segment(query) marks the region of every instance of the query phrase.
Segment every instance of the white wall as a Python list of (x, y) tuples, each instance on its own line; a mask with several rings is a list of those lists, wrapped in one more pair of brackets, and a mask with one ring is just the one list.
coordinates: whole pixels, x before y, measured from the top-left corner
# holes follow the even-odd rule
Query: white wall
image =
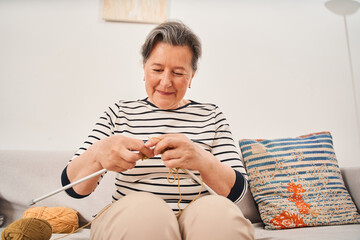
[[(203, 57), (200, 62), (200, 67), (187, 97), (194, 100), (217, 103), (225, 113), (231, 125), (235, 139), (256, 138), (293, 137), (317, 131), (329, 131), (333, 134), (335, 147), (340, 166), (360, 166), (360, 130), (357, 125), (354, 99), (345, 31), (344, 18), (332, 13), (324, 6), (325, 0), (228, 0), (224, 1), (196, 0), (168, 0), (168, 18), (183, 20), (203, 39)], [(76, 149), (83, 141), (106, 106), (119, 99), (136, 99), (145, 97), (141, 64), (140, 47), (147, 34), (156, 25), (106, 22), (101, 19), (102, 0), (0, 0), (0, 149), (29, 149), (52, 150)], [(347, 18), (356, 89), (360, 94), (360, 10)]]

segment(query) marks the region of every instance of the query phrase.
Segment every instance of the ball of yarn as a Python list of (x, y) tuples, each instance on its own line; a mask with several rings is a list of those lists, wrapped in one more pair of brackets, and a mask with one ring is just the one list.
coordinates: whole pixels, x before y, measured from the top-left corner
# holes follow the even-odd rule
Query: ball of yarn
[(52, 227), (52, 233), (69, 233), (75, 231), (79, 225), (78, 212), (70, 208), (62, 207), (49, 207), (51, 208), (43, 207), (34, 207), (27, 209), (24, 213), (23, 217), (26, 218), (30, 217), (43, 219), (49, 222)]
[(50, 224), (46, 220), (35, 218), (24, 218), (16, 221), (12, 223), (7, 227), (3, 231), (1, 235), (1, 240), (50, 240), (52, 233), (52, 229)]

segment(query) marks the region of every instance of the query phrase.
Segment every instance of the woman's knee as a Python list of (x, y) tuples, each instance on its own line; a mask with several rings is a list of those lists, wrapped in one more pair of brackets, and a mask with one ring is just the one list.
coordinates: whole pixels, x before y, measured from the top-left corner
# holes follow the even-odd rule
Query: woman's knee
[(171, 208), (167, 205), (165, 201), (153, 194), (144, 192), (137, 192), (139, 193), (134, 193), (126, 196), (118, 200), (116, 204), (120, 205), (119, 207), (124, 209), (124, 211), (128, 211), (132, 216), (135, 212), (139, 216), (143, 216), (148, 215), (148, 218), (152, 216), (158, 218), (159, 215), (173, 215)]
[(97, 239), (99, 233), (103, 235), (103, 237), (98, 239), (112, 239), (112, 237), (105, 235), (103, 229), (111, 235), (121, 236), (116, 239), (179, 239), (180, 234), (176, 216), (164, 200), (150, 193), (139, 192), (124, 197), (113, 203), (108, 210), (104, 211), (104, 216), (100, 216), (92, 227), (92, 239)]
[(225, 197), (211, 195), (200, 198), (186, 208), (180, 218), (179, 223), (183, 235), (183, 239), (195, 239), (206, 236), (210, 239), (253, 239), (253, 234), (254, 234), (252, 225), (250, 221), (246, 219), (241, 211), (235, 204)]
[(192, 208), (197, 210), (194, 210), (205, 215), (205, 216), (209, 214), (214, 215), (219, 214), (223, 215), (224, 212), (230, 212), (228, 211), (234, 212), (234, 214), (238, 215), (243, 217), (243, 213), (241, 211), (233, 202), (226, 198), (222, 196), (214, 195), (209, 195), (203, 197), (199, 199), (189, 206), (188, 205), (189, 211), (194, 211)]

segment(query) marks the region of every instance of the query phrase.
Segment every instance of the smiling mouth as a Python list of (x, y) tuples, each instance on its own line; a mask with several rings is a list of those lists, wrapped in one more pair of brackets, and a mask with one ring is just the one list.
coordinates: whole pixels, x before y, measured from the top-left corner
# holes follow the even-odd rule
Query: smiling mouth
[(158, 90), (155, 90), (161, 95), (168, 96), (173, 94), (173, 92), (166, 92)]

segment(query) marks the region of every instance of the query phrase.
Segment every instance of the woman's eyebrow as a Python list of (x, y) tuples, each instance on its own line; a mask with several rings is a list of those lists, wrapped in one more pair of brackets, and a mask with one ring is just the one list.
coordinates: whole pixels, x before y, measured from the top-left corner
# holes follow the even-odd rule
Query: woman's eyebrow
[[(184, 67), (180, 66), (176, 66), (172, 69), (182, 70), (186, 70)], [(159, 63), (152, 63), (151, 66), (155, 66), (162, 67), (165, 66)]]
[(185, 70), (185, 68), (181, 66), (176, 66), (178, 67), (174, 67), (174, 69), (183, 70)]
[(158, 63), (152, 63), (151, 66), (164, 66), (162, 64)]

